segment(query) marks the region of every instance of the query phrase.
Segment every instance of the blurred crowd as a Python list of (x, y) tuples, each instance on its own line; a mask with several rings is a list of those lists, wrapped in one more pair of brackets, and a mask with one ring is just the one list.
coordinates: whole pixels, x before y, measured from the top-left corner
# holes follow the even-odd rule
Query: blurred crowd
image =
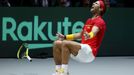
[[(95, 0), (0, 0), (0, 7), (60, 7), (58, 6), (65, 7), (91, 7), (93, 2), (97, 1)], [(105, 4), (109, 7), (134, 7), (134, 0), (104, 0)]]

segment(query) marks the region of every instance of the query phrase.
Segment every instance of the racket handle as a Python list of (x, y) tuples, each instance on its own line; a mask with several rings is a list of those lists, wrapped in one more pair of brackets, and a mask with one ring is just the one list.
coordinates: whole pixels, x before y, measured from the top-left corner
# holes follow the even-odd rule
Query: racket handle
[(32, 60), (29, 56), (25, 57), (31, 62), (32, 62)]

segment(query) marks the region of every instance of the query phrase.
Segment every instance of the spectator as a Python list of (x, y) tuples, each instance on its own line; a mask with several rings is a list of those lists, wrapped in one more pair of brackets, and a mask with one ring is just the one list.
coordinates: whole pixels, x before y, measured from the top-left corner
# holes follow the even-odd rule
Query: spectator
[(0, 0), (0, 7), (10, 7), (11, 6), (9, 2), (7, 1), (9, 0)]

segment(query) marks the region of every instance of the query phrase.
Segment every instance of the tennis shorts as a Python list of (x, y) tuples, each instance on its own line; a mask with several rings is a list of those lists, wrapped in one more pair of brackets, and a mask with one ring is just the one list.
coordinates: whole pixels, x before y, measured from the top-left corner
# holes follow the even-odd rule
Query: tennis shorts
[(88, 63), (92, 62), (95, 58), (95, 56), (93, 55), (91, 47), (87, 44), (81, 44), (81, 48), (76, 56), (75, 57), (72, 53), (70, 56), (71, 58), (77, 61), (84, 63)]

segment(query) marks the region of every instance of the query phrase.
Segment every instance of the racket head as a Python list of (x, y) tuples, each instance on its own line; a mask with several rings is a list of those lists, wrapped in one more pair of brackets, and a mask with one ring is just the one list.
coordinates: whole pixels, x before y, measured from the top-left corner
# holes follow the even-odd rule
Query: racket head
[(17, 52), (17, 57), (18, 59), (22, 59), (23, 58), (26, 51), (26, 48), (23, 43), (19, 48)]

